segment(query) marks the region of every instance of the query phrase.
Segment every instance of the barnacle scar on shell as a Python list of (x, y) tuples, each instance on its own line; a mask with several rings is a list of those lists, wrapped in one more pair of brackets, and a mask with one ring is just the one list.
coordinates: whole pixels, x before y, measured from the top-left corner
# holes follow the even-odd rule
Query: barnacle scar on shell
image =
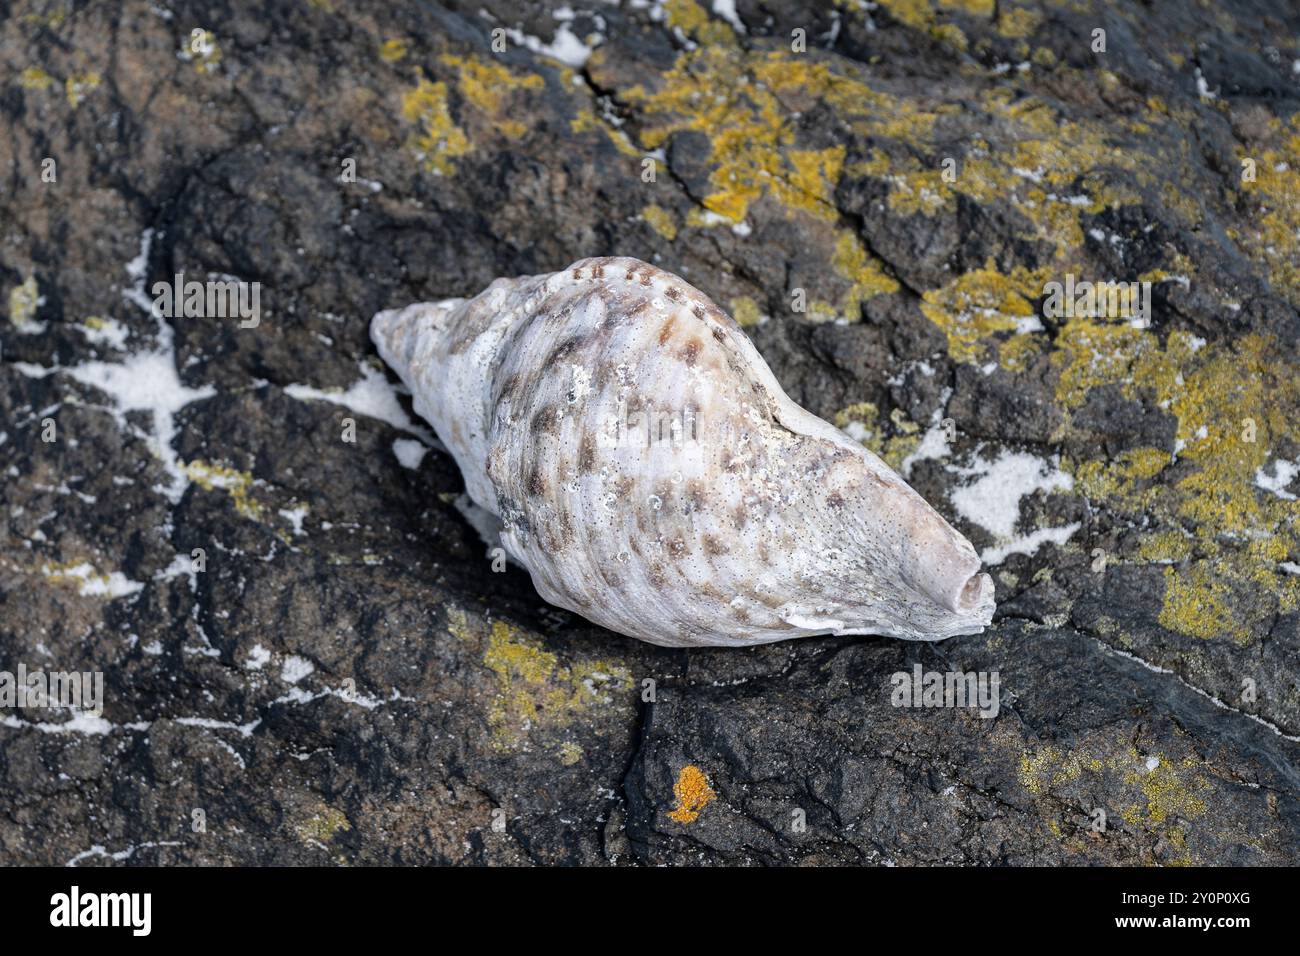
[(666, 646), (742, 646), (818, 634), (881, 634), (916, 641), (980, 632), (994, 613), (993, 586), (972, 546), (881, 460), (845, 434), (792, 402), (735, 321), (681, 278), (631, 257), (587, 258), (558, 273), (496, 280), (480, 295), (380, 312), (370, 328), (380, 354), (411, 390), (415, 411), (430, 422), (455, 457), (473, 502), (500, 517), (502, 547), (527, 570), (542, 598), (616, 632)]

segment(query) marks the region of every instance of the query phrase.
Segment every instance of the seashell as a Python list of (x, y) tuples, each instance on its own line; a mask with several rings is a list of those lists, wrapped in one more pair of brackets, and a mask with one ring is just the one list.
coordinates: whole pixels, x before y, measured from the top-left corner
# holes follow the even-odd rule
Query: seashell
[(611, 630), (664, 646), (743, 646), (817, 634), (880, 634), (918, 641), (980, 632), (993, 616), (993, 584), (972, 546), (876, 455), (790, 400), (736, 322), (683, 279), (634, 258), (584, 258), (559, 273), (496, 280), (480, 295), (379, 312), (370, 327), (380, 354), (410, 388), (415, 411), (431, 423), (459, 464), (472, 502), (500, 517), (504, 550), (528, 571), (542, 598)]

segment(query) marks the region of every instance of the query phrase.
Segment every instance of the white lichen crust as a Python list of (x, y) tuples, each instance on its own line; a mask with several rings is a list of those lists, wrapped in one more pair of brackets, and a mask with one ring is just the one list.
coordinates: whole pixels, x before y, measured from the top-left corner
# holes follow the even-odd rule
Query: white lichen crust
[(528, 571), (543, 598), (617, 632), (667, 646), (741, 646), (817, 634), (881, 634), (919, 641), (982, 631), (993, 615), (993, 586), (971, 545), (873, 453), (790, 400), (738, 325), (703, 294), (671, 273), (632, 258), (583, 259), (560, 273), (495, 281), (479, 296), (381, 312), (372, 320), (372, 339), (412, 392), (415, 410), (432, 424), (455, 457), (473, 501), (501, 518), (503, 547)]

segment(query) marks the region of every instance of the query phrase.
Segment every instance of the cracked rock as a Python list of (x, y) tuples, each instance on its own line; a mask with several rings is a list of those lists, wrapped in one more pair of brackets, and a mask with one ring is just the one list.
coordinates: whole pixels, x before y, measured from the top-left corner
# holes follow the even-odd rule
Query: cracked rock
[[(102, 675), (102, 709), (0, 705), (0, 862), (30, 864), (1300, 864), (1300, 437), (1300, 334), (1299, 13), (1285, 7), (1015, 3), (735, 4), (743, 30), (698, 0), (646, 5), (283, 3), (218, 15), (199, 3), (130, 1), (69, 9), (20, 2), (0, 26), (0, 464), (0, 671)], [(793, 398), (880, 454), (977, 545), (995, 579), (999, 613), (986, 633), (930, 645), (830, 636), (744, 650), (665, 650), (606, 632), (541, 600), (524, 571), (498, 560), (464, 514), (460, 473), (376, 357), (366, 327), (377, 309), (477, 293), (495, 277), (555, 270), (593, 255), (633, 255), (683, 276), (737, 317)], [(260, 314), (152, 314), (156, 284), (193, 281), (259, 284)], [(1150, 313), (1049, 307), (1048, 283), (1147, 283)], [(997, 707), (929, 706), (898, 694), (965, 674)]]

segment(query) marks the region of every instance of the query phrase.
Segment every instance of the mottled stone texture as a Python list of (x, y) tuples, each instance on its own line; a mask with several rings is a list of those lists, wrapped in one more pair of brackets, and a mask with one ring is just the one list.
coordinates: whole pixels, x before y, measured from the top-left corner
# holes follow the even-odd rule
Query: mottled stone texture
[[(1123, 4), (884, 0), (869, 13), (854, 5), (736, 2), (743, 29), (689, 0), (645, 7), (479, 3), (91, 3), (12, 3), (0, 23), (0, 497), (0, 669), (102, 670), (107, 704), (99, 721), (44, 709), (0, 710), (0, 863), (270, 863), (1300, 863), (1300, 611), (1297, 341), (1300, 337), (1300, 13), (1293, 3)], [(428, 438), (390, 396), (366, 323), (381, 308), (478, 293), (493, 277), (556, 270), (585, 255), (633, 255), (681, 275), (737, 317), (794, 400), (866, 442), (986, 553), (996, 552), (997, 617), (987, 633), (926, 647), (873, 638), (819, 638), (746, 650), (668, 651), (616, 636), (545, 605), (518, 568), (497, 570), (460, 508), (460, 473), (438, 449), (404, 468), (393, 443)], [(261, 324), (207, 315), (156, 322), (138, 300), (175, 273), (261, 283)], [(891, 707), (891, 674), (912, 669), (998, 672), (1000, 712)], [(1066, 278), (1151, 282), (1151, 320), (1046, 313), (1043, 284)], [(1046, 469), (1018, 500), (1011, 480), (983, 499), (960, 492), (1003, 463), (1034, 459)], [(580, 67), (549, 58), (552, 53), (596, 47)]]

